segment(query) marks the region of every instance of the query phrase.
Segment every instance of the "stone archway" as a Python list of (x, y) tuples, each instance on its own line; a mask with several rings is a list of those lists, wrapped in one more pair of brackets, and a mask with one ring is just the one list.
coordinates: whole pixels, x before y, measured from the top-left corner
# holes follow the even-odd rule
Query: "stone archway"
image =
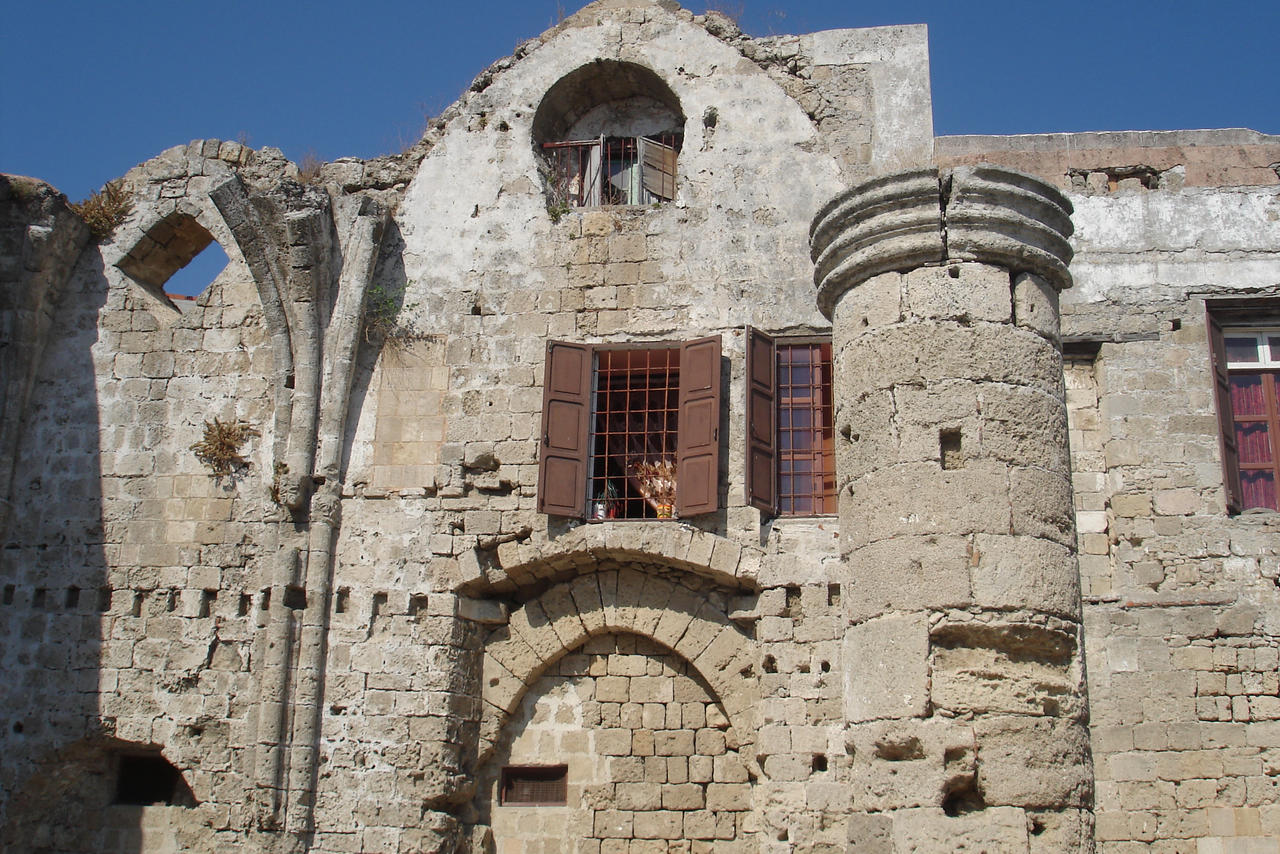
[(591, 637), (622, 632), (646, 637), (681, 656), (721, 699), (726, 713), (746, 745), (753, 744), (760, 691), (755, 676), (758, 658), (755, 641), (731, 622), (726, 612), (709, 601), (702, 593), (657, 574), (624, 568), (586, 574), (552, 587), (513, 612), (507, 624), (495, 630), (486, 641), (483, 665), (480, 761), (484, 761), (492, 751), (500, 730), (516, 709), (525, 691), (548, 667)]
[[(554, 585), (513, 612), (486, 640), (482, 674), (482, 702), (477, 805), (481, 822), (490, 826), (503, 851), (541, 850), (546, 840), (583, 840), (587, 851), (600, 851), (606, 840), (637, 839), (664, 846), (673, 840), (717, 850), (747, 841), (753, 782), (760, 775), (754, 754), (759, 700), (756, 645), (707, 591), (705, 578), (657, 569), (605, 568)], [(532, 767), (537, 774), (562, 775), (565, 802), (557, 806), (504, 803), (505, 780)]]
[[(561, 657), (534, 680), (501, 731), (489, 761), (479, 770), (477, 807), (482, 820), (490, 828), (499, 851), (524, 853), (537, 851), (594, 852), (632, 840), (665, 853), (671, 843), (684, 843), (682, 850), (722, 851), (736, 844), (750, 845), (753, 768), (738, 734), (715, 691), (683, 657), (647, 637), (621, 632), (587, 637), (582, 645)], [(563, 800), (543, 793), (553, 780)]]

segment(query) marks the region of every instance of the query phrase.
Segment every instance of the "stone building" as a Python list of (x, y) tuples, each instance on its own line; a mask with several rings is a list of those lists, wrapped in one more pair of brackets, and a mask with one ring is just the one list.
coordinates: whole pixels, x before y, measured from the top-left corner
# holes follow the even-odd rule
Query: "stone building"
[[(5, 852), (740, 852), (1280, 852), (1280, 524), (1276, 495), (1280, 329), (1280, 139), (1244, 130), (934, 138), (925, 28), (905, 26), (750, 39), (716, 13), (698, 17), (666, 0), (599, 0), (486, 70), (410, 151), (370, 161), (342, 159), (302, 173), (276, 151), (207, 139), (167, 150), (123, 176), (124, 217), (99, 240), (53, 188), (29, 178), (0, 178), (0, 828)], [(216, 240), (230, 261), (195, 301), (166, 295), (168, 278)]]

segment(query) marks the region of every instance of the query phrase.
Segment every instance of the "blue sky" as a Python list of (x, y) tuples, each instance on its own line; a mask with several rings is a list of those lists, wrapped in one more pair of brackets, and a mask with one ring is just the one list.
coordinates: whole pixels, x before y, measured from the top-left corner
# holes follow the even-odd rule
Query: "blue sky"
[[(322, 161), (344, 156), (373, 156), (402, 149), (418, 137), (428, 115), (440, 112), (489, 64), (556, 22), (561, 8), (572, 14), (578, 3), (535, 0), (458, 3), (314, 2), (150, 0), (16, 0), (6, 5), (4, 47), (0, 51), (0, 170), (47, 179), (75, 200), (171, 145), (209, 136), (280, 147), (295, 161), (310, 151)], [(1109, 2), (928, 2), (865, 0), (718, 0), (750, 34), (761, 35), (924, 21), (929, 24), (936, 133), (1004, 133), (1243, 126), (1280, 134), (1280, 2), (1113, 0)], [(700, 13), (706, 4), (700, 0), (687, 6)]]

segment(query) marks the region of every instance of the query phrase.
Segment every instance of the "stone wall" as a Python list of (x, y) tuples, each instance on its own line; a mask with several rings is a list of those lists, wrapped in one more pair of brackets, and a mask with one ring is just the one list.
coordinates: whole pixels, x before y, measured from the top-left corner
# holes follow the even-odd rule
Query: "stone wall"
[[(170, 149), (124, 176), (135, 206), (110, 236), (92, 245), (52, 188), (0, 184), (0, 317), (18, 345), (3, 348), (1, 461), (14, 473), (0, 520), (0, 843), (7, 851), (160, 850), (555, 851), (565, 834), (598, 852), (947, 850), (956, 839), (1058, 851), (1087, 849), (1090, 806), (1103, 852), (1268, 850), (1277, 829), (1276, 514), (1225, 515), (1202, 317), (1205, 295), (1280, 295), (1272, 139), (1246, 135), (938, 142), (938, 162), (1008, 157), (1067, 191), (1075, 210), (1075, 287), (1063, 295), (1068, 425), (1062, 421), (1056, 329), (1038, 324), (1066, 270), (1052, 265), (1027, 278), (1025, 234), (992, 256), (931, 257), (910, 277), (886, 267), (842, 335), (845, 427), (889, 366), (913, 359), (894, 426), (865, 436), (956, 482), (997, 462), (1050, 473), (1014, 496), (1000, 479), (997, 515), (979, 513), (992, 490), (922, 492), (918, 477), (874, 493), (862, 477), (837, 517), (769, 518), (744, 501), (746, 325), (781, 335), (831, 332), (814, 296), (808, 231), (814, 213), (843, 186), (934, 158), (924, 28), (896, 27), (750, 39), (720, 15), (695, 16), (665, 0), (601, 0), (487, 69), (409, 152), (372, 161), (338, 160), (305, 177), (276, 151), (209, 139)], [(546, 340), (619, 346), (706, 337), (722, 341), (719, 509), (690, 519), (581, 522), (536, 512)], [(550, 203), (532, 126), (545, 94), (597, 60), (661, 77), (685, 121), (674, 202), (565, 211)], [(568, 807), (495, 806), (493, 789), (503, 764), (544, 763), (549, 753), (570, 766)], [(859, 324), (991, 336), (977, 376), (923, 332), (865, 361), (849, 357)], [(115, 804), (121, 758), (140, 755), (172, 762), (195, 803)], [(228, 266), (184, 312), (164, 292), (165, 278), (208, 239), (227, 252)], [(996, 406), (1000, 394), (948, 393), (1033, 364), (1041, 387), (1034, 407)], [(192, 451), (214, 422), (246, 426), (231, 469), (218, 476)], [(1065, 435), (1070, 436), (1076, 531), (1067, 503)], [(1073, 564), (1077, 542), (1084, 604), (1082, 653)], [(950, 401), (944, 412), (928, 404), (924, 375)], [(961, 248), (964, 216), (953, 216), (945, 233)], [(944, 205), (935, 174), (930, 230)], [(945, 454), (938, 429), (960, 436)]]
[[(1274, 580), (1280, 572), (1280, 530), (1275, 513), (1226, 514), (1205, 315), (1205, 298), (1250, 295), (1263, 298), (1280, 296), (1280, 247), (1272, 224), (1278, 215), (1274, 188), (1205, 189), (1131, 186), (1073, 195), (1079, 225), (1074, 290), (1064, 295), (1064, 331), (1073, 338), (1067, 372), (1097, 795), (1098, 850), (1184, 852), (1277, 851), (1277, 752), (1275, 669), (1280, 601)], [(1235, 148), (1187, 152), (1202, 164), (1234, 162)], [(1280, 161), (1280, 149), (1270, 142), (1254, 160)], [(1095, 160), (1096, 168), (1121, 161)]]

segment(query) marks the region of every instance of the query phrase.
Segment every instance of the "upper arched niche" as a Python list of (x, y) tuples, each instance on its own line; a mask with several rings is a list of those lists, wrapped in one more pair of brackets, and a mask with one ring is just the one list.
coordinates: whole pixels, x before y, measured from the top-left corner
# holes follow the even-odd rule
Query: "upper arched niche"
[(678, 97), (653, 70), (633, 63), (599, 59), (580, 67), (561, 78), (545, 94), (535, 114), (532, 129), (533, 145), (545, 165), (550, 208), (619, 204), (646, 204), (674, 199), (676, 191), (676, 160), (682, 144), (685, 119)]
[(533, 137), (536, 145), (570, 139), (580, 134), (584, 137), (598, 135), (603, 128), (589, 125), (593, 117), (597, 123), (610, 115), (634, 127), (637, 132), (629, 135), (646, 135), (682, 130), (685, 121), (679, 100), (671, 89), (655, 72), (639, 64), (600, 59), (576, 69), (563, 77), (548, 90), (538, 107), (533, 123)]

